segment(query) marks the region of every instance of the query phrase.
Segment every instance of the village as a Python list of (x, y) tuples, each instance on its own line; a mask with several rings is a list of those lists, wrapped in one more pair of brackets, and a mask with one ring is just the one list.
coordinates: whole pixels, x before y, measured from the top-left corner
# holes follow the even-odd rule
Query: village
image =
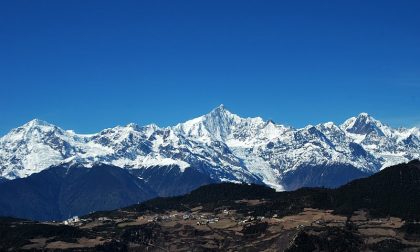
[(104, 216), (101, 216), (94, 219), (89, 217), (83, 218), (84, 217), (74, 216), (61, 222), (61, 224), (79, 227), (83, 227), (87, 225), (91, 227), (93, 222), (96, 225), (108, 224), (112, 223), (117, 225), (120, 227), (135, 225), (140, 225), (153, 222), (154, 223), (165, 223), (176, 222), (199, 226), (203, 226), (211, 224), (216, 224), (220, 222), (232, 224), (240, 226), (255, 222), (260, 222), (267, 219), (263, 216), (244, 216), (237, 214), (235, 210), (231, 210), (225, 209), (212, 213), (201, 212), (199, 208), (197, 208), (190, 211), (180, 212), (174, 211), (163, 214), (147, 214), (136, 216), (132, 213), (127, 214), (125, 218), (112, 218)]
[[(218, 210), (214, 212), (203, 212), (200, 206), (186, 211), (174, 211), (166, 212), (161, 214), (155, 213), (138, 214), (133, 212), (122, 212), (121, 217), (99, 216), (95, 218), (89, 217), (81, 217), (75, 216), (56, 224), (61, 224), (84, 228), (91, 228), (95, 226), (108, 225), (112, 224), (118, 227), (135, 226), (143, 225), (149, 223), (156, 223), (166, 227), (170, 227), (179, 224), (199, 227), (222, 228), (239, 228), (238, 230), (245, 226), (263, 222), (269, 224), (270, 228), (290, 230), (302, 228), (306, 226), (336, 226), (341, 227), (345, 226), (348, 219), (347, 217), (333, 214), (332, 210), (324, 210), (305, 208), (304, 211), (296, 215), (280, 217), (275, 214), (272, 217), (244, 215), (239, 213), (235, 210), (225, 209)], [(360, 220), (365, 223), (367, 219), (366, 214), (362, 212), (355, 212), (357, 213), (350, 219), (356, 223)], [(385, 220), (371, 220), (370, 222), (374, 224), (385, 222)], [(400, 220), (398, 225), (402, 225)]]
[[(419, 246), (419, 242), (406, 240), (404, 234), (399, 231), (405, 222), (399, 218), (393, 217), (371, 219), (365, 210), (356, 211), (350, 216), (337, 215), (331, 210), (326, 210), (306, 208), (301, 212), (294, 215), (282, 216), (274, 214), (270, 217), (262, 216), (253, 216), (240, 213), (233, 209), (221, 208), (212, 212), (206, 211), (201, 207), (196, 207), (185, 211), (139, 212), (121, 209), (117, 211), (96, 213), (82, 217), (75, 216), (61, 222), (53, 222), (48, 224), (74, 227), (87, 231), (88, 236), (82, 239), (78, 239), (77, 243), (59, 242), (50, 244), (50, 248), (69, 248), (81, 246), (95, 246), (110, 242), (119, 235), (132, 242), (131, 246), (141, 246), (156, 247), (161, 246), (162, 250), (170, 251), (189, 246), (200, 246), (210, 249), (216, 249), (227, 244), (230, 246), (239, 248), (244, 240), (250, 241), (248, 245), (252, 247), (267, 246), (274, 246), (273, 241), (280, 239), (290, 240), (301, 231), (310, 229), (312, 234), (332, 228), (344, 229), (349, 223), (357, 228), (357, 232), (365, 238), (365, 242), (369, 244), (384, 239), (397, 239), (410, 246)], [(27, 248), (43, 246), (44, 241), (39, 239)], [(271, 250), (277, 247), (266, 247)], [(202, 237), (197, 240), (193, 237)]]

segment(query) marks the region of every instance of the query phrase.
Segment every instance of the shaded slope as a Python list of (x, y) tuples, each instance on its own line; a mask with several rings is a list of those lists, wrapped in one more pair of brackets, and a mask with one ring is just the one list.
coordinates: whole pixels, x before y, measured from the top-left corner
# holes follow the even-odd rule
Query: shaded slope
[(158, 195), (163, 197), (168, 196), (173, 196), (185, 194), (201, 186), (209, 184), (216, 183), (216, 181), (212, 179), (207, 175), (200, 172), (196, 169), (191, 167), (181, 171), (179, 167), (175, 165), (170, 166), (156, 166), (147, 168), (130, 170), (130, 174), (131, 173), (143, 179)]
[(117, 208), (149, 199), (157, 195), (139, 179), (124, 170), (113, 166), (101, 165), (90, 168), (57, 166), (32, 175), (24, 179), (18, 179), (0, 184), (0, 215), (5, 216), (13, 216), (23, 218), (39, 220), (45, 220), (64, 219), (76, 215), (85, 214), (93, 211), (102, 210), (108, 210)]
[(415, 160), (406, 164), (402, 164), (386, 168), (378, 173), (366, 178), (353, 181), (333, 191), (333, 204), (338, 212), (348, 213), (361, 208), (365, 208), (370, 210), (371, 214), (382, 216), (386, 215), (399, 216), (407, 218), (420, 218), (420, 160)]
[(336, 188), (353, 180), (369, 176), (373, 172), (366, 172), (349, 165), (327, 165), (323, 166), (304, 166), (286, 173), (285, 174), (282, 180), (284, 187), (287, 191), (292, 191), (304, 187), (319, 187)]
[[(255, 215), (270, 216), (274, 214), (283, 216), (300, 212), (306, 207), (325, 209), (332, 209), (341, 214), (348, 214), (359, 209), (367, 209), (372, 216), (382, 217), (387, 216), (394, 216), (406, 219), (420, 219), (420, 161), (416, 160), (405, 164), (401, 164), (387, 168), (367, 178), (356, 180), (336, 189), (316, 188), (304, 188), (291, 192), (278, 192), (261, 185), (233, 184), (226, 183), (203, 186), (186, 195), (168, 198), (157, 198), (129, 208), (139, 211), (151, 210), (156, 211), (161, 211), (169, 209), (184, 209), (200, 206), (210, 210), (222, 207), (236, 209), (241, 212)], [(236, 202), (243, 199), (254, 199), (265, 200), (260, 205), (246, 205)]]

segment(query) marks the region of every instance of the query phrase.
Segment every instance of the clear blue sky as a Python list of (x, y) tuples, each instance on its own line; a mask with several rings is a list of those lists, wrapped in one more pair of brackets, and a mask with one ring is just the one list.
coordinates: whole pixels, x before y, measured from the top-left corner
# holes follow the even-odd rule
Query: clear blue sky
[(412, 126), (420, 124), (420, 1), (226, 1), (97, 1), (55, 0), (47, 1), (18, 0), (0, 2), (0, 135), (36, 117), (82, 133), (91, 133), (107, 127), (135, 122), (142, 125), (153, 122), (161, 126), (172, 125), (203, 114), (222, 103), (232, 111), (242, 116), (258, 116), (297, 127), (331, 120), (337, 122), (364, 111), (383, 121), (395, 126)]

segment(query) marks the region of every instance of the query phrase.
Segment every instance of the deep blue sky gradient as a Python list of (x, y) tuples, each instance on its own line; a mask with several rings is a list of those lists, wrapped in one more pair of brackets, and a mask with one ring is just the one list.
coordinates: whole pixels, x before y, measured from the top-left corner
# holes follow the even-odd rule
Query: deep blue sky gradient
[(242, 116), (258, 116), (297, 127), (331, 120), (340, 123), (345, 119), (364, 111), (393, 126), (420, 126), (420, 1), (209, 1), (46, 1), (19, 0), (0, 2), (0, 136), (35, 117), (81, 133), (92, 133), (104, 128), (134, 122), (142, 125), (153, 122), (161, 126), (172, 125), (203, 114), (222, 103), (232, 111)]

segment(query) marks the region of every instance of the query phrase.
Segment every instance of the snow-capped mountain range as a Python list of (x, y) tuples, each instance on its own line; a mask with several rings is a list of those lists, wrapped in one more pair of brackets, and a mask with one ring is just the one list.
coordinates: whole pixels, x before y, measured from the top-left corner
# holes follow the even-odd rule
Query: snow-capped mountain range
[(20, 127), (14, 129), (0, 139), (0, 177), (8, 179), (22, 178), (41, 171), (51, 166), (66, 163), (77, 163), (88, 167), (98, 163), (105, 163), (128, 169), (157, 169), (161, 167), (172, 167), (182, 173), (187, 169), (196, 169), (216, 181), (264, 183), (278, 190), (290, 189), (285, 187), (284, 180), (287, 175), (304, 167), (324, 167), (341, 166), (352, 167), (361, 172), (373, 173), (387, 166), (420, 158), (420, 132), (418, 128), (391, 128), (365, 113), (349, 119), (339, 126), (329, 122), (314, 126), (310, 125), (303, 128), (294, 128), (266, 121), (259, 117), (253, 118), (242, 118), (230, 112), (222, 105), (207, 114), (172, 127), (161, 128), (156, 125), (139, 126), (134, 124), (106, 129), (98, 133), (86, 135), (64, 130), (54, 125), (35, 119)]

